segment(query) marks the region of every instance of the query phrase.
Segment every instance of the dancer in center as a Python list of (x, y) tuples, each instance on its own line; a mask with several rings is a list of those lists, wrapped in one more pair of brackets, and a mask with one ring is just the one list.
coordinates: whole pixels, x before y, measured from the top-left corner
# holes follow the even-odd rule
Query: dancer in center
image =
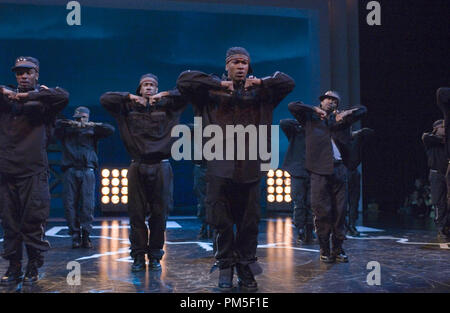
[[(219, 288), (224, 291), (230, 290), (233, 286), (234, 269), (236, 269), (239, 285), (243, 291), (257, 291), (257, 284), (254, 277), (262, 271), (257, 262), (256, 254), (258, 230), (260, 215), (260, 181), (262, 176), (260, 160), (250, 160), (249, 155), (250, 140), (246, 139), (244, 144), (240, 146), (235, 138), (241, 134), (235, 134), (229, 138), (224, 138), (223, 147), (230, 143), (232, 138), (234, 142), (230, 147), (235, 153), (244, 152), (245, 156), (242, 160), (235, 158), (231, 160), (226, 158), (224, 152), (223, 159), (208, 160), (207, 173), (206, 218), (216, 231), (215, 236), (216, 250), (215, 254), (216, 262), (215, 267), (219, 269)], [(227, 75), (222, 78), (197, 71), (185, 71), (178, 78), (177, 87), (181, 94), (189, 99), (196, 111), (201, 112), (203, 125), (217, 125), (225, 135), (226, 129), (238, 125), (246, 126), (272, 125), (272, 111), (295, 86), (293, 79), (280, 72), (264, 78), (247, 77), (252, 71), (249, 52), (243, 47), (232, 47), (226, 52), (225, 67)], [(232, 230), (236, 224), (236, 233)]]

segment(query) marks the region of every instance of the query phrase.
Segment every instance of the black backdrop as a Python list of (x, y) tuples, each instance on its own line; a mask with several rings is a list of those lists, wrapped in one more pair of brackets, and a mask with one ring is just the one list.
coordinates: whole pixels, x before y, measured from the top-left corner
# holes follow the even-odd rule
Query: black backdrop
[(381, 6), (381, 26), (368, 26), (366, 20), (367, 13), (366, 4), (370, 1), (360, 1), (360, 48), (361, 82), (361, 102), (368, 106), (369, 113), (362, 126), (376, 129), (377, 135), (363, 153), (365, 162), (363, 166), (364, 193), (364, 202), (373, 199), (379, 203), (381, 210), (395, 210), (401, 205), (404, 198), (411, 188), (416, 177), (427, 178), (427, 166), (425, 152), (420, 139), (423, 132), (431, 130), (431, 123), (442, 116), (436, 105), (436, 88), (450, 84), (450, 0), (385, 0), (379, 2)]

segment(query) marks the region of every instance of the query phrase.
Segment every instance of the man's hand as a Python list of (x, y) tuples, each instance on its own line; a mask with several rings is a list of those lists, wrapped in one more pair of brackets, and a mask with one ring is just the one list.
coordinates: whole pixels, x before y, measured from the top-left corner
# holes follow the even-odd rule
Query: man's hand
[(147, 106), (147, 99), (146, 99), (142, 97), (130, 94), (129, 95), (129, 99), (135, 103), (139, 104), (145, 107)]
[(327, 114), (327, 112), (322, 109), (318, 107), (314, 107), (315, 112), (317, 113), (322, 120), (326, 118)]
[(29, 95), (27, 91), (26, 93), (16, 93), (14, 99), (18, 101), (20, 101), (26, 99), (28, 96)]
[(233, 82), (231, 81), (221, 81), (221, 86), (223, 87), (227, 90), (231, 92), (234, 91)]
[(25, 99), (28, 97), (28, 93), (18, 93), (5, 89), (3, 89), (3, 94), (8, 96), (7, 97), (11, 100), (13, 100), (20, 101)]
[(355, 109), (347, 110), (343, 111), (337, 114), (336, 117), (336, 122), (340, 122), (341, 121), (347, 116), (351, 114), (355, 111), (359, 109), (357, 108), (353, 108)]
[(71, 126), (76, 127), (82, 127), (80, 122), (73, 120), (64, 120), (63, 123), (66, 123)]
[(93, 122), (87, 122), (82, 124), (84, 124), (84, 127), (93, 127), (97, 125), (97, 123)]
[(7, 89), (3, 87), (1, 89), (0, 87), (0, 92), (4, 95), (5, 95), (10, 99), (16, 98), (15, 97), (16, 93), (14, 91)]
[(164, 97), (169, 96), (169, 92), (165, 91), (161, 92), (157, 94), (156, 94), (150, 98), (150, 105), (154, 105), (156, 102), (160, 101), (162, 97)]
[(254, 76), (248, 76), (250, 77), (246, 79), (244, 89), (248, 90), (247, 89), (253, 86), (257, 86), (261, 84), (261, 79), (259, 79)]

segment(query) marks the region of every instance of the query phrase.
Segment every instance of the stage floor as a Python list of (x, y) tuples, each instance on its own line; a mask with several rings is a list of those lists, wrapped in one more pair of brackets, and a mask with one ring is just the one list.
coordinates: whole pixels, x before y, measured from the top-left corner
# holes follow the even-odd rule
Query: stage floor
[[(368, 293), (391, 292), (450, 292), (450, 245), (436, 243), (435, 231), (358, 227), (362, 234), (359, 238), (349, 237), (344, 246), (350, 259), (349, 263), (327, 265), (319, 262), (319, 248), (317, 244), (302, 247), (295, 244), (295, 232), (290, 217), (277, 217), (261, 220), (257, 255), (264, 271), (257, 279), (260, 293), (308, 293), (361, 292)], [(41, 279), (33, 286), (14, 285), (0, 286), (0, 292), (67, 293), (214, 293), (219, 291), (216, 287), (219, 273), (208, 274), (213, 262), (211, 241), (196, 239), (200, 224), (196, 217), (169, 217), (166, 236), (165, 255), (162, 261), (162, 272), (130, 273), (131, 260), (129, 256), (129, 227), (127, 218), (112, 218), (96, 219), (92, 239), (95, 246), (94, 250), (72, 249), (65, 222), (56, 220), (49, 222), (46, 234), (53, 248), (45, 255), (46, 261), (40, 272)], [(80, 284), (76, 285), (76, 269), (70, 261), (76, 261), (80, 266)], [(8, 261), (2, 260), (0, 264), (1, 275), (6, 271)], [(240, 292), (236, 287), (233, 292)]]

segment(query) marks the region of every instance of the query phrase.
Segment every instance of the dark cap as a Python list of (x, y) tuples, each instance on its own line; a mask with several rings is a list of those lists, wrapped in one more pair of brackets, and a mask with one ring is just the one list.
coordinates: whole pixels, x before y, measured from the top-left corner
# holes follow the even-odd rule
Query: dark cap
[(445, 120), (441, 119), (436, 121), (433, 123), (433, 128), (437, 127), (444, 124), (444, 121)]
[(75, 109), (73, 117), (76, 118), (82, 117), (82, 114), (87, 114), (89, 117), (90, 111), (87, 107), (81, 106)]
[(141, 76), (139, 84), (136, 90), (136, 94), (139, 95), (141, 95), (140, 90), (140, 88), (143, 82), (152, 80), (156, 82), (157, 86), (159, 83), (159, 81), (157, 76), (151, 73), (148, 73)]
[(28, 56), (20, 56), (15, 60), (15, 64), (12, 68), (13, 73), (14, 72), (19, 69), (22, 68), (34, 69), (39, 72), (39, 62), (36, 58)]
[(239, 57), (243, 57), (248, 59), (249, 67), (248, 74), (252, 74), (253, 72), (252, 68), (250, 64), (251, 58), (250, 60), (250, 55), (246, 49), (242, 47), (232, 47), (228, 49), (226, 53), (226, 64), (232, 60), (233, 59)]
[(339, 105), (341, 101), (340, 95), (335, 91), (327, 91), (325, 94), (319, 97), (319, 100), (322, 101), (327, 98), (332, 98), (337, 100)]

